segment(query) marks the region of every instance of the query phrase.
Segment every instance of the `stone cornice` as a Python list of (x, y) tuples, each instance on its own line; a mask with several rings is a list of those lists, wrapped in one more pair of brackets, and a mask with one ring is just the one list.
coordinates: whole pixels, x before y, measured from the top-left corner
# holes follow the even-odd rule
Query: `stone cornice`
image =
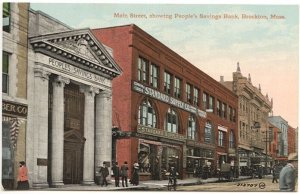
[(50, 55), (55, 58), (62, 58), (75, 63), (93, 72), (100, 74), (105, 74), (112, 79), (116, 77), (122, 73), (121, 69), (115, 62), (111, 56), (101, 43), (93, 36), (93, 35), (88, 28), (83, 30), (77, 30), (34, 37), (30, 38), (30, 42), (35, 52), (40, 52), (47, 55)]

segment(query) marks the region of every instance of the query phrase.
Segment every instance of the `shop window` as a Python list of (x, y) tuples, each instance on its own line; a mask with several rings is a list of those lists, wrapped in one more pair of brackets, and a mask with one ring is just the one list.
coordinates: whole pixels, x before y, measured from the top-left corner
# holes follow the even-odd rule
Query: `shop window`
[(138, 81), (140, 81), (146, 83), (148, 82), (147, 78), (148, 70), (148, 61), (146, 59), (139, 57), (138, 60)]
[(196, 138), (196, 126), (195, 117), (192, 115), (190, 115), (188, 121), (188, 129), (187, 138), (190, 139), (195, 140)]
[(181, 98), (181, 80), (179, 78), (175, 77), (174, 82), (174, 97), (179, 98)]
[(6, 3), (8, 2), (4, 3), (3, 4), (3, 31), (8, 32), (10, 32), (10, 18), (11, 20), (10, 11), (11, 11), (10, 8), (10, 3)]
[(2, 180), (11, 180), (13, 181), (14, 177), (13, 168), (14, 170), (13, 163), (13, 152), (10, 139), (10, 129), (11, 123), (7, 121), (3, 121), (2, 124)]
[(207, 143), (213, 143), (213, 135), (212, 126), (210, 122), (209, 121), (207, 122), (206, 123), (204, 131), (205, 133), (204, 138), (204, 142)]
[(2, 92), (4, 93), (8, 93), (9, 85), (9, 54), (5, 52), (3, 52), (2, 63), (3, 64), (2, 69)]
[(171, 74), (170, 74), (166, 72), (164, 72), (164, 90), (167, 94), (171, 94)]
[(155, 110), (152, 106), (148, 99), (147, 99), (142, 102), (142, 103), (139, 107), (138, 119), (138, 123), (141, 125), (148, 126), (154, 128), (156, 127), (156, 114)]
[(155, 88), (158, 88), (159, 78), (159, 71), (158, 66), (154, 65), (156, 64), (151, 64), (150, 67), (150, 85)]
[(167, 113), (166, 120), (166, 124), (165, 129), (169, 132), (178, 133), (178, 126), (179, 122), (178, 120), (178, 116), (175, 110), (174, 110), (170, 108), (169, 108)]
[(167, 147), (163, 147), (162, 158), (161, 167), (161, 171), (164, 172), (168, 172), (170, 171), (170, 167), (173, 166), (179, 171), (179, 151), (175, 148)]
[(143, 173), (150, 173), (150, 145), (145, 143), (140, 143), (139, 146), (138, 158), (138, 162), (140, 166), (140, 172)]

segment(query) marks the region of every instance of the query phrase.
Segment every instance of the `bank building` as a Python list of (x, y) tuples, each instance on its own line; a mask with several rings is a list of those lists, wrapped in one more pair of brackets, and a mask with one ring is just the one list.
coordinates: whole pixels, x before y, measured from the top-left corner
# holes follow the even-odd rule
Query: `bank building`
[(26, 145), (26, 160), (29, 171), (30, 182), (33, 188), (54, 187), (58, 187), (64, 184), (94, 184), (95, 168), (106, 162), (111, 163), (111, 143), (112, 113), (112, 80), (121, 74), (121, 70), (112, 57), (112, 50), (99, 42), (89, 29), (74, 30), (47, 15), (37, 11), (30, 10), (28, 49), (28, 113)]

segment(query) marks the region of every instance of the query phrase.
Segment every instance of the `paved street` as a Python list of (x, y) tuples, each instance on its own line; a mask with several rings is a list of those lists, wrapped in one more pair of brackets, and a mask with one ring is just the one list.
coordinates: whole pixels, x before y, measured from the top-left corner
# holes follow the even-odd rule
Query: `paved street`
[[(224, 191), (243, 192), (264, 192), (275, 191), (279, 191), (279, 183), (272, 183), (272, 178), (273, 177), (269, 176), (268, 177), (261, 179), (249, 179), (232, 182), (212, 183), (211, 183), (199, 185), (185, 186), (179, 186), (177, 187), (177, 191), (213, 191), (220, 192)], [(297, 189), (297, 184), (296, 187)]]

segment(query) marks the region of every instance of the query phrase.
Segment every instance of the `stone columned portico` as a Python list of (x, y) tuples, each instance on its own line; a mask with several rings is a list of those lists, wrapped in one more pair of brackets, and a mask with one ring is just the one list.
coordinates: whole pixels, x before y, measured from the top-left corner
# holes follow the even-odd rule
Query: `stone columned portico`
[(29, 85), (28, 94), (28, 130), (26, 146), (27, 159), (26, 160), (29, 171), (30, 186), (35, 188), (52, 187), (60, 187), (66, 184), (94, 184), (95, 169), (105, 161), (111, 163), (111, 149), (112, 105), (111, 101), (112, 85), (112, 79), (121, 74), (121, 70), (105, 47), (95, 38), (89, 29), (83, 29), (32, 37), (30, 41), (28, 80)]

